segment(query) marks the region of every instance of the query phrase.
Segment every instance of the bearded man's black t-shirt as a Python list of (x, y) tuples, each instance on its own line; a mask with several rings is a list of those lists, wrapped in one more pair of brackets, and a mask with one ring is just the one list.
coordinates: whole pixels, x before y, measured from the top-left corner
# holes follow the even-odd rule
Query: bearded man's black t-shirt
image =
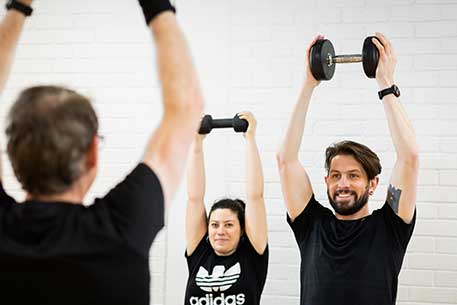
[(301, 257), (300, 280), (301, 278), (300, 305), (390, 305), (395, 304), (398, 284), (398, 275), (400, 271), (407, 246), (412, 234), (415, 222), (415, 213), (411, 224), (406, 224), (392, 209), (386, 202), (381, 209), (376, 210), (370, 215), (358, 220), (338, 220), (331, 211), (316, 201), (313, 195), (303, 212), (292, 222), (287, 214), (287, 220), (293, 231), (300, 250)]
[(162, 190), (159, 180), (152, 170), (146, 164), (139, 164), (128, 176), (104, 197), (95, 200), (94, 204), (88, 207), (62, 202), (51, 202), (29, 201), (18, 204), (12, 197), (8, 196), (0, 183), (0, 304), (31, 305), (98, 305), (103, 304), (118, 305), (149, 305), (150, 279), (148, 258), (150, 247), (157, 233), (164, 226), (164, 202)]
[(268, 245), (262, 255), (258, 254), (250, 242), (247, 237), (242, 237), (236, 251), (232, 254), (228, 256), (218, 256), (214, 251), (209, 242), (206, 235), (194, 251), (190, 256), (186, 255), (189, 272), (184, 305), (259, 305), (261, 296), (266, 280), (268, 265)]

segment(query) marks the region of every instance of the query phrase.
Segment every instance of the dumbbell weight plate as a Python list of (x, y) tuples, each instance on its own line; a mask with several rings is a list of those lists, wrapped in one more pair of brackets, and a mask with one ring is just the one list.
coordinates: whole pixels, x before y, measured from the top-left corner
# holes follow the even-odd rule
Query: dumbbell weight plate
[(201, 134), (206, 134), (210, 133), (210, 132), (212, 128), (212, 119), (211, 115), (205, 115), (202, 119), (198, 133)]
[(376, 74), (376, 70), (379, 58), (379, 52), (376, 46), (372, 41), (372, 37), (378, 39), (374, 36), (368, 36), (364, 41), (362, 53), (362, 57), (363, 67), (365, 73), (367, 77), (371, 78), (375, 78)]
[(335, 63), (329, 66), (328, 61), (329, 56), (334, 57), (335, 53), (332, 43), (329, 40), (325, 39), (323, 40), (319, 40), (311, 47), (310, 54), (310, 65), (311, 71), (313, 75), (316, 80), (330, 80), (333, 76), (335, 72)]
[(240, 119), (237, 113), (233, 119), (233, 127), (236, 133), (237, 132), (246, 132), (248, 128), (248, 121), (244, 119)]

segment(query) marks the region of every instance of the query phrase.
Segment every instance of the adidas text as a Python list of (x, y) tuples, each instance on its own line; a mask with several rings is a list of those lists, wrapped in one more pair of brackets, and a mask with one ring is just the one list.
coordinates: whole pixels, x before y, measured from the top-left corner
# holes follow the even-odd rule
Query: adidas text
[(191, 297), (190, 300), (190, 304), (193, 305), (243, 305), (245, 302), (245, 294), (241, 293), (237, 295), (230, 295), (226, 296), (222, 293), (220, 296), (213, 298), (213, 294), (206, 294), (205, 297), (197, 298), (199, 297)]

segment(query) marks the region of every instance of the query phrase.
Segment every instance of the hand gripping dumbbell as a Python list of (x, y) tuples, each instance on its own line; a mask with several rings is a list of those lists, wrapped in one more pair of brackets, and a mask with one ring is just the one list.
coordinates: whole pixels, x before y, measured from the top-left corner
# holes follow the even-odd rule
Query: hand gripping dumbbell
[(379, 52), (376, 46), (372, 41), (372, 38), (378, 39), (374, 36), (369, 36), (364, 41), (362, 52), (362, 54), (340, 55), (336, 55), (332, 44), (328, 39), (319, 40), (311, 47), (309, 60), (311, 71), (316, 80), (329, 80), (333, 77), (337, 63), (353, 63), (362, 62), (365, 74), (370, 78), (375, 78), (377, 65), (379, 58)]
[(234, 118), (224, 119), (214, 119), (209, 115), (205, 115), (202, 120), (198, 133), (201, 134), (206, 134), (210, 133), (213, 128), (233, 128), (237, 132), (246, 132), (248, 126), (248, 122), (244, 119), (240, 119), (238, 115), (235, 115)]

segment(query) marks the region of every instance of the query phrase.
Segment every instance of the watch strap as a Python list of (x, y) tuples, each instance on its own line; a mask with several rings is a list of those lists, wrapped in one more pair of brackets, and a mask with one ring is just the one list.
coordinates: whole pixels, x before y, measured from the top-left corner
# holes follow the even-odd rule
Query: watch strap
[(385, 95), (393, 94), (397, 97), (401, 96), (398, 88), (394, 83), (392, 86), (382, 90), (378, 91), (378, 96), (381, 101)]
[(30, 16), (31, 15), (33, 11), (32, 7), (31, 7), (16, 0), (9, 0), (6, 5), (6, 9), (8, 10), (13, 9), (19, 12), (20, 12), (26, 16)]

